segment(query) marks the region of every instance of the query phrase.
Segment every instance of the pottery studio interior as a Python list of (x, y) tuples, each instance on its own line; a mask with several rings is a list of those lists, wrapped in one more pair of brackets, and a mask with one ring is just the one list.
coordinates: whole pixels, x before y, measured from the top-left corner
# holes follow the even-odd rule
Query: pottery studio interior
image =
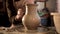
[(0, 34), (60, 34), (60, 0), (0, 0)]

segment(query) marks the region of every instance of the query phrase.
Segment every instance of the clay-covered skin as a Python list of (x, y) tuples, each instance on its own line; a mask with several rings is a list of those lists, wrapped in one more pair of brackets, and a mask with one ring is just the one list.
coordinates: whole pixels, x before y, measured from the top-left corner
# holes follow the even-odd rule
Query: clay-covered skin
[(15, 0), (14, 5), (17, 10), (20, 8), (24, 8), (22, 7), (26, 4), (26, 0), (18, 0), (20, 1), (16, 1)]
[[(24, 3), (25, 3), (25, 0), (18, 0), (18, 1), (17, 0), (15, 1), (15, 0), (10, 0), (8, 1), (8, 8), (9, 8), (10, 12), (9, 12), (10, 14), (9, 15), (10, 15), (10, 18), (9, 18), (11, 23), (13, 23), (13, 25), (16, 24), (18, 22), (18, 24), (22, 22), (22, 15), (25, 15), (22, 13), (20, 15), (18, 15), (18, 12), (24, 12), (25, 13), (25, 8), (24, 5), (25, 5)], [(18, 10), (21, 8), (23, 11)], [(20, 21), (18, 22), (18, 20)], [(13, 28), (12, 26), (11, 28)], [(13, 21), (12, 21), (13, 18)], [(18, 16), (18, 17), (17, 16)], [(17, 18), (16, 17), (17, 17)]]
[(14, 5), (17, 10), (17, 16), (16, 14), (15, 20), (19, 21), (23, 19), (22, 18), (25, 12), (25, 8), (26, 0), (17, 0), (19, 1), (15, 1), (14, 4)]
[(18, 9), (17, 14), (15, 18), (15, 20), (19, 20), (18, 21), (22, 20), (23, 15), (24, 13), (22, 9)]

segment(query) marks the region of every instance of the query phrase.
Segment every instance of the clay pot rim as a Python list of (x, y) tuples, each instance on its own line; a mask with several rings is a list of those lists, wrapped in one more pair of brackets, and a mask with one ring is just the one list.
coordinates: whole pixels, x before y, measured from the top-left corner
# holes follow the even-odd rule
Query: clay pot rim
[(27, 4), (27, 6), (39, 6), (36, 4)]
[(56, 15), (60, 16), (60, 13), (51, 13), (51, 15)]

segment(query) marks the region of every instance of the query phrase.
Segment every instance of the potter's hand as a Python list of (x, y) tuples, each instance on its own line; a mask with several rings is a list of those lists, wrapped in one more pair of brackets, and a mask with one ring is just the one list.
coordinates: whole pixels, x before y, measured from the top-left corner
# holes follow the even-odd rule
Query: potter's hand
[(15, 17), (15, 21), (16, 19), (18, 21), (22, 19), (22, 15), (18, 15)]

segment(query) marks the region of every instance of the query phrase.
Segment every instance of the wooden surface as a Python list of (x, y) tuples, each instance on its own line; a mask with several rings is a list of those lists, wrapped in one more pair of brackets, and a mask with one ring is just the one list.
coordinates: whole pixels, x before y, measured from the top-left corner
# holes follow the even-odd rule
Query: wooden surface
[[(16, 31), (12, 31), (0, 30), (0, 34), (57, 34), (54, 27), (50, 27), (49, 30), (45, 30), (47, 29), (40, 27), (39, 26), (37, 30), (32, 30), (26, 31), (25, 32), (23, 28), (17, 28), (21, 31), (14, 30)], [(12, 28), (11, 30), (13, 30)]]

